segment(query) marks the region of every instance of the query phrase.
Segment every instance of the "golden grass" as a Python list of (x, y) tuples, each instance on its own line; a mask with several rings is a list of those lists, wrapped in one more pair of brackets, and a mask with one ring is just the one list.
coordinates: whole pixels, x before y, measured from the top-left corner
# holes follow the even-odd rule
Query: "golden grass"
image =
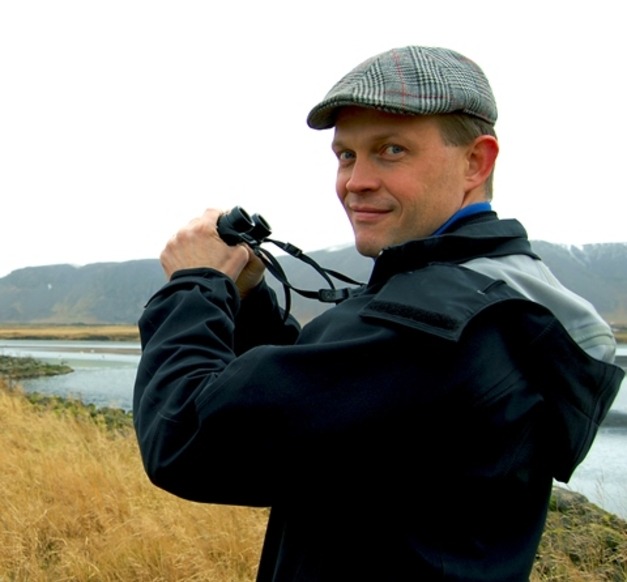
[(139, 340), (139, 333), (136, 325), (116, 325), (112, 324), (92, 325), (53, 325), (39, 324), (18, 325), (0, 324), (0, 339), (49, 339), (72, 340), (100, 340), (133, 341)]
[[(94, 422), (87, 409), (83, 415), (79, 406), (47, 408), (36, 400), (32, 403), (19, 392), (9, 391), (0, 377), (0, 581), (25, 582), (99, 581), (140, 582), (250, 582), (254, 580), (267, 519), (266, 510), (199, 504), (179, 499), (151, 485), (144, 474), (132, 429), (107, 430), (104, 422)], [(565, 581), (576, 582), (627, 580), (627, 523), (575, 496), (554, 496), (531, 582)]]
[(199, 504), (179, 499), (160, 490), (149, 483), (143, 471), (133, 433), (115, 434), (88, 420), (35, 409), (23, 396), (0, 388), (0, 580), (39, 582), (72, 580), (125, 581), (250, 581), (254, 579), (267, 515), (264, 510)]
[(627, 523), (613, 514), (604, 511), (586, 500), (582, 495), (562, 489), (556, 489), (552, 498), (545, 529), (530, 582), (562, 581), (567, 582), (621, 582), (627, 580)]

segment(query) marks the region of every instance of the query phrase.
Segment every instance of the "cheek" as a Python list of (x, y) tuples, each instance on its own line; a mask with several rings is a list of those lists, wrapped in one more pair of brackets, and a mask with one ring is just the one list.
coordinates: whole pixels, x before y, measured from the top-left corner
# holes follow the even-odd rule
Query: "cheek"
[(342, 202), (346, 196), (347, 192), (346, 187), (347, 179), (340, 170), (337, 172), (336, 178), (336, 182), (335, 186), (337, 195)]

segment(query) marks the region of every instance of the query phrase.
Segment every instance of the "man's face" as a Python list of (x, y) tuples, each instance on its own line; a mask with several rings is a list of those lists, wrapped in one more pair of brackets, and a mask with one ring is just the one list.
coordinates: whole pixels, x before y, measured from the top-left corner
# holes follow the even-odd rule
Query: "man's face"
[(359, 107), (347, 107), (339, 111), (332, 148), (338, 159), (336, 189), (354, 230), (356, 248), (363, 255), (376, 257), (383, 248), (430, 235), (454, 213), (467, 203), (465, 176), (468, 166), (467, 148), (447, 145), (443, 141), (436, 117), (396, 115)]

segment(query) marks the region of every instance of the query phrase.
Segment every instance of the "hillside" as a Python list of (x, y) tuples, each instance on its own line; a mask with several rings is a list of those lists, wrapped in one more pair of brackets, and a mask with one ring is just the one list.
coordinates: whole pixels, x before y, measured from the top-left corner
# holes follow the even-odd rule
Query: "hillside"
[(54, 323), (59, 324), (82, 323), (132, 323), (136, 321), (145, 303), (152, 293), (166, 281), (157, 260), (141, 260), (118, 263), (99, 263), (78, 267), (63, 265), (32, 267), (16, 270), (0, 280), (0, 323)]
[[(146, 301), (165, 281), (157, 259), (148, 259), (116, 263), (97, 263), (84, 266), (58, 265), (19, 269), (0, 279), (0, 323), (33, 324), (109, 323), (120, 324), (136, 322)], [(533, 247), (563, 283), (590, 301), (606, 320), (617, 326), (627, 325), (627, 244), (613, 243), (586, 245), (580, 248), (537, 241), (532, 243)], [(351, 247), (316, 251), (309, 255), (322, 266), (345, 274), (360, 281), (367, 281), (372, 261), (361, 256)], [(280, 256), (279, 261), (293, 285), (301, 289), (314, 290), (325, 287), (325, 283), (311, 267), (290, 257)], [(292, 292), (292, 312), (302, 321), (306, 321), (327, 308), (327, 304), (303, 298)], [(283, 300), (283, 289), (270, 275), (268, 279)], [(345, 284), (338, 282), (339, 288)]]

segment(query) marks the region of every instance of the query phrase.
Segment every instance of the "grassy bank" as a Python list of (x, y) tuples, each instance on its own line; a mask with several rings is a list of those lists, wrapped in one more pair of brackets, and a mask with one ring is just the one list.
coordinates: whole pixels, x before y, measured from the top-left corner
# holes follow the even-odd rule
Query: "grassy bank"
[(13, 339), (22, 340), (26, 339), (51, 340), (88, 340), (99, 341), (103, 340), (118, 341), (139, 341), (139, 333), (136, 325), (52, 325), (40, 324), (18, 325), (0, 324), (0, 339)]
[[(143, 472), (129, 414), (103, 411), (62, 399), (34, 397), (6, 389), (0, 378), (0, 520), (0, 580), (39, 582), (54, 580), (143, 581), (186, 581), (251, 582), (254, 578), (267, 517), (266, 510), (197, 504), (176, 498), (152, 486)], [(627, 524), (576, 496), (561, 493), (555, 496), (532, 581), (593, 581), (627, 580)]]
[(0, 354), (0, 376), (10, 381), (22, 379), (56, 375), (71, 373), (72, 368), (64, 364), (51, 364), (40, 361), (31, 357), (13, 357)]

